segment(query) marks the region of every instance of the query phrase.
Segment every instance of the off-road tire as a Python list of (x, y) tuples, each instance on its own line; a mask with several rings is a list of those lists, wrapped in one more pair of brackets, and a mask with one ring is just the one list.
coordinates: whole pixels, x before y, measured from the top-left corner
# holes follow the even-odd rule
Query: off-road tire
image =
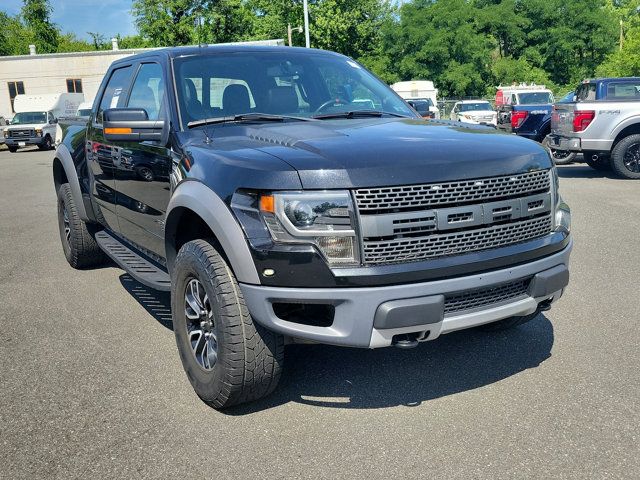
[(13, 146), (9, 146), (7, 147), (10, 153), (13, 153), (17, 152), (18, 148), (19, 147)]
[(52, 149), (52, 142), (51, 137), (47, 134), (45, 137), (44, 141), (42, 144), (38, 145), (38, 148), (43, 151), (47, 151)]
[(489, 323), (479, 326), (480, 329), (486, 331), (498, 331), (510, 329), (528, 322), (532, 320), (538, 316), (540, 312), (535, 312), (535, 313), (523, 316), (517, 316), (511, 317), (501, 320), (494, 322)]
[[(68, 262), (73, 268), (80, 269), (100, 265), (106, 261), (106, 256), (99, 247), (95, 240), (94, 235), (97, 229), (81, 220), (71, 193), (71, 189), (68, 183), (63, 183), (58, 190), (58, 221), (62, 245), (64, 254)], [(67, 221), (65, 224), (65, 208)]]
[[(172, 273), (171, 300), (175, 338), (183, 367), (197, 395), (207, 404), (218, 409), (256, 400), (270, 394), (278, 384), (284, 359), (284, 340), (282, 336), (266, 329), (253, 320), (244, 302), (243, 296), (232, 270), (214, 246), (214, 242), (200, 239), (189, 242), (182, 246), (177, 256)], [(185, 295), (190, 281), (196, 279), (204, 287), (212, 314), (212, 322), (217, 344), (216, 348), (217, 358), (209, 370), (196, 359), (188, 331), (191, 320), (187, 320)]]
[[(575, 159), (578, 154), (574, 152), (564, 151), (558, 150), (552, 147), (547, 139), (544, 139), (542, 145), (548, 149), (555, 164), (556, 165), (564, 165), (571, 164)], [(558, 152), (562, 152), (562, 156), (558, 156)]]
[(637, 172), (631, 171), (624, 162), (629, 160), (626, 156), (630, 154), (629, 149), (632, 148), (636, 149), (634, 162), (634, 166), (638, 167), (638, 160), (637, 156), (640, 155), (637, 151), (637, 147), (640, 143), (640, 134), (633, 134), (624, 138), (618, 142), (612, 151), (611, 156), (611, 167), (616, 174), (621, 177), (631, 179), (640, 179), (640, 171)]

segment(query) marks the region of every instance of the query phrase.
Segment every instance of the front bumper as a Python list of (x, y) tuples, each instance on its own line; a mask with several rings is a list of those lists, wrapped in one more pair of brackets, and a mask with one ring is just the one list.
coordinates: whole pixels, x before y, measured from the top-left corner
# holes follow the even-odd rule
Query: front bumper
[(7, 146), (13, 146), (18, 147), (30, 145), (40, 145), (44, 143), (45, 139), (44, 137), (28, 137), (22, 138), (16, 139), (18, 138), (5, 137), (5, 142)]
[[(532, 262), (503, 269), (466, 276), (420, 283), (379, 287), (353, 288), (286, 288), (244, 284), (240, 285), (246, 303), (253, 318), (267, 328), (291, 337), (321, 343), (355, 347), (374, 348), (392, 345), (394, 335), (413, 334), (418, 340), (433, 340), (441, 334), (499, 320), (513, 316), (520, 316), (534, 313), (541, 302), (553, 302), (560, 297), (568, 281), (568, 264), (572, 245), (571, 241), (562, 251)], [(511, 301), (498, 303), (445, 315), (443, 301), (448, 294), (460, 294), (529, 278), (533, 279), (526, 294)], [(330, 304), (336, 309), (331, 325), (326, 327), (315, 326), (284, 320), (276, 315), (272, 306), (277, 303), (304, 304)]]

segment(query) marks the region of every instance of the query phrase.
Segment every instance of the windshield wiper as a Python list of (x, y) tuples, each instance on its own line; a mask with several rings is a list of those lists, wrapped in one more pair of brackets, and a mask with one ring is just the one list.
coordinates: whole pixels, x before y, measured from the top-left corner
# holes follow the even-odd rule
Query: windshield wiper
[(345, 118), (349, 119), (361, 117), (381, 117), (386, 115), (403, 118), (411, 118), (411, 117), (393, 112), (380, 111), (376, 110), (352, 110), (354, 111), (338, 112), (315, 115), (311, 118), (316, 119), (324, 119)]
[(192, 128), (205, 125), (250, 121), (263, 122), (281, 122), (286, 120), (307, 121), (311, 121), (311, 118), (285, 115), (279, 115), (263, 113), (248, 113), (246, 114), (241, 114), (237, 115), (208, 118), (192, 121), (187, 124), (188, 128)]

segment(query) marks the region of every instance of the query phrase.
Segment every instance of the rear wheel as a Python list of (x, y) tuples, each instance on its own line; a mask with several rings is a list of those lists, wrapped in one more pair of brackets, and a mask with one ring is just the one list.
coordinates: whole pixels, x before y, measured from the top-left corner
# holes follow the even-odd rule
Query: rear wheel
[(640, 179), (640, 134), (634, 134), (624, 138), (617, 143), (612, 152), (611, 159), (611, 165), (616, 174), (622, 177), (632, 179)]
[(532, 320), (538, 316), (539, 312), (535, 312), (535, 313), (523, 316), (516, 316), (494, 322), (482, 325), (479, 328), (485, 331), (499, 331), (509, 329), (523, 324), (528, 322)]
[(555, 165), (564, 165), (572, 163), (575, 159), (577, 154), (574, 152), (563, 150), (559, 150), (554, 148), (550, 146), (550, 142), (546, 138), (543, 142), (543, 144), (550, 152), (551, 156), (554, 161)]
[(95, 240), (94, 235), (93, 226), (87, 224), (79, 217), (76, 206), (74, 202), (69, 184), (65, 183), (60, 186), (58, 192), (58, 219), (60, 236), (65, 256), (69, 264), (73, 267), (78, 269), (98, 265), (104, 262), (106, 259), (105, 255), (99, 247)]
[(172, 291), (171, 296), (174, 332), (183, 367), (195, 391), (204, 402), (215, 408), (222, 408), (259, 399), (273, 391), (279, 380), (284, 359), (284, 342), (282, 336), (268, 330), (254, 322), (244, 302), (243, 296), (233, 273), (223, 257), (218, 252), (209, 240), (195, 240), (185, 244), (178, 253), (172, 273)]

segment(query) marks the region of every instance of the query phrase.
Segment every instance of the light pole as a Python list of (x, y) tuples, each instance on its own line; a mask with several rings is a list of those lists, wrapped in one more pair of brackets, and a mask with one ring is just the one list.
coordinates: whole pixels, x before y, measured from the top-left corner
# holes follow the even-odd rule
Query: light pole
[(308, 7), (308, 0), (303, 0), (304, 18), (305, 38), (305, 42), (306, 48), (310, 48), (310, 39), (309, 28)]
[(301, 26), (296, 27), (292, 28), (290, 23), (288, 26), (287, 30), (288, 36), (288, 43), (291, 48), (292, 44), (292, 32), (295, 31), (299, 33), (303, 33), (303, 27)]

